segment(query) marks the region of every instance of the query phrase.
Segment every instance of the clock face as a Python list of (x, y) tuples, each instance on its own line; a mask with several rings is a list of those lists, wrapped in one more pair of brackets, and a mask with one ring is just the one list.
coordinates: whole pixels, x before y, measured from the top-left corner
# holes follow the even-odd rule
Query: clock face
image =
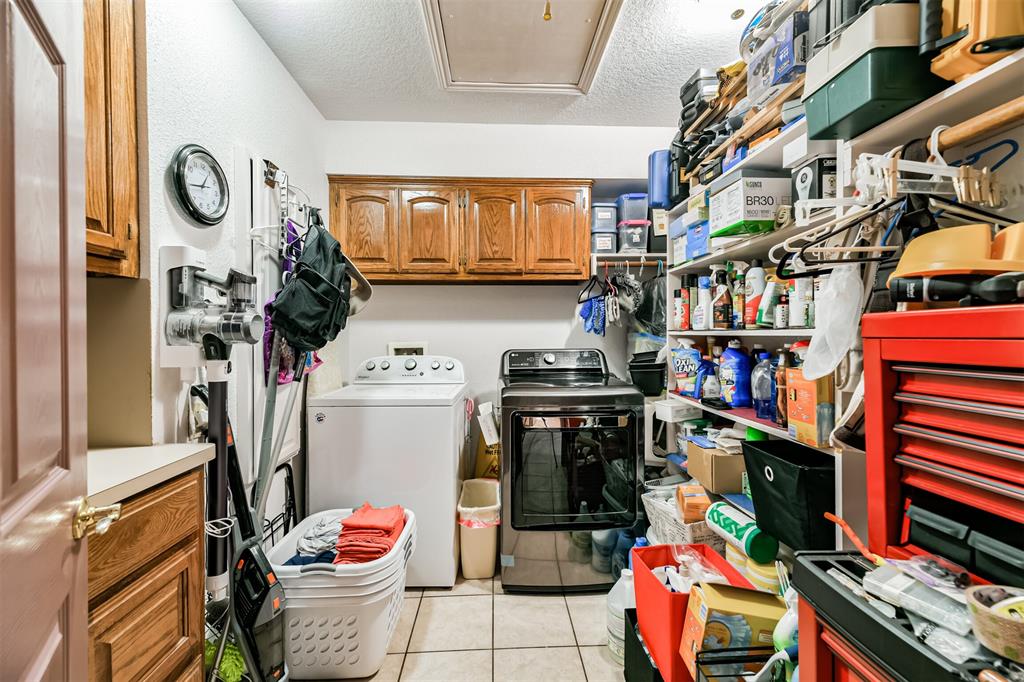
[(174, 179), (179, 199), (191, 217), (202, 224), (211, 225), (219, 223), (225, 216), (228, 204), (228, 190), (225, 176), (219, 164), (206, 150), (196, 145), (187, 145), (179, 150), (176, 156)]

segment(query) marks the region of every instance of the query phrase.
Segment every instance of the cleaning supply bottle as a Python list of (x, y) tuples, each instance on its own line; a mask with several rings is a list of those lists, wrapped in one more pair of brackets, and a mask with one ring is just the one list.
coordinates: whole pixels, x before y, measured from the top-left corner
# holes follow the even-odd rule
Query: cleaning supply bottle
[(773, 323), (775, 329), (787, 329), (789, 326), (789, 297), (787, 291), (781, 291), (779, 298), (779, 302), (776, 304)]
[(744, 310), (743, 315), (745, 328), (754, 328), (757, 323), (757, 313), (766, 285), (766, 273), (760, 259), (753, 259), (750, 266), (744, 273)]
[[(650, 546), (650, 542), (645, 536), (641, 535), (636, 538), (633, 548), (641, 548)], [(629, 554), (628, 565), (628, 569), (632, 571), (633, 565), (632, 563), (633, 559), (633, 555), (632, 550)]]
[(786, 372), (792, 364), (789, 352), (789, 344), (786, 344), (778, 356), (775, 375), (775, 383), (776, 409), (775, 420), (778, 425), (785, 428), (788, 424), (787, 407), (788, 409), (786, 387), (787, 381), (786, 376)]
[(751, 379), (751, 387), (752, 397), (756, 418), (774, 421), (775, 417), (775, 407), (771, 392), (771, 388), (773, 381), (771, 362), (771, 355), (766, 352), (762, 352), (757, 355), (758, 361), (752, 372)]
[(697, 305), (694, 310), (692, 328), (694, 330), (707, 330), (711, 328), (712, 305), (711, 286), (711, 282), (709, 277), (703, 276), (698, 279), (698, 298)]
[(777, 305), (779, 297), (779, 280), (772, 275), (766, 275), (766, 284), (757, 310), (756, 323), (757, 327), (772, 328), (774, 325), (774, 320), (775, 306)]
[(741, 330), (745, 328), (745, 277), (744, 273), (737, 273), (733, 289), (732, 312), (732, 329)]
[(718, 365), (712, 360), (711, 356), (703, 356), (697, 372), (695, 387), (693, 397), (698, 398), (719, 398), (721, 393), (720, 383), (717, 375)]
[(698, 280), (697, 276), (690, 274), (686, 274), (683, 278), (683, 285), (688, 291), (687, 299), (689, 303), (688, 320), (688, 324), (687, 329), (695, 329), (692, 325), (693, 314), (698, 302), (699, 295)]
[(609, 593), (607, 599), (607, 621), (608, 647), (613, 658), (621, 665), (624, 660), (624, 645), (626, 621), (625, 616), (625, 611), (636, 607), (635, 590), (633, 580), (633, 572), (629, 569), (624, 569)]
[(750, 407), (752, 403), (751, 390), (751, 359), (742, 349), (740, 341), (734, 339), (728, 343), (728, 347), (722, 355), (720, 376), (722, 399), (733, 408)]
[(726, 330), (732, 326), (732, 295), (728, 285), (728, 274), (723, 268), (714, 272), (714, 287), (712, 303), (712, 328)]

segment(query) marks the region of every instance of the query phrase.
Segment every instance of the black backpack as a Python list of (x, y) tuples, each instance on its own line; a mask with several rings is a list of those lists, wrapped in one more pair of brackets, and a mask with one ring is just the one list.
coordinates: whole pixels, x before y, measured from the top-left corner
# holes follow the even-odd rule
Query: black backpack
[(298, 353), (318, 350), (334, 339), (345, 326), (349, 309), (351, 282), (348, 259), (343, 254), (339, 243), (324, 227), (318, 211), (311, 210), (310, 223), (299, 258), (292, 275), (271, 305), (271, 318), (274, 327)]

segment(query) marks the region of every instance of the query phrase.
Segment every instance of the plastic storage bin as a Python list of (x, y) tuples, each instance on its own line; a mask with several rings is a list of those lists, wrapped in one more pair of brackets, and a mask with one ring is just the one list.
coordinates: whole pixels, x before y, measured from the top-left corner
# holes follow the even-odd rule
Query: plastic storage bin
[(384, 662), (389, 641), (397, 624), (404, 596), (407, 563), (416, 545), (416, 524), (413, 512), (405, 509), (405, 525), (393, 549), (383, 557), (363, 564), (313, 564), (301, 566), (284, 565), (296, 552), (296, 543), (319, 519), (351, 516), (352, 509), (325, 510), (307, 517), (270, 550), (268, 558), (287, 596), (285, 607), (286, 660), (290, 677), (297, 679), (341, 679), (365, 677), (374, 674)]
[[(653, 569), (663, 566), (677, 565), (671, 544), (632, 549), (638, 622), (641, 634), (663, 678), (669, 682), (690, 682), (690, 676), (679, 652), (689, 595), (669, 591), (653, 573)], [(694, 544), (689, 546), (702, 555), (734, 586), (753, 589), (752, 585), (716, 552), (705, 544)]]
[(650, 208), (666, 209), (671, 207), (669, 196), (669, 149), (653, 151), (649, 156), (648, 181), (648, 204)]
[(666, 384), (666, 376), (667, 364), (663, 362), (634, 358), (628, 365), (631, 380), (641, 391), (646, 396), (659, 396), (664, 392)]
[(596, 202), (592, 204), (591, 221), (591, 232), (607, 232), (614, 231), (618, 223), (618, 213), (617, 204), (613, 202)]
[(463, 481), (460, 498), (457, 507), (461, 549), (461, 565), (463, 577), (467, 579), (477, 579), (490, 578), (494, 576), (497, 550), (498, 527), (500, 523), (500, 488), (497, 480), (483, 478)]
[(627, 193), (619, 196), (616, 202), (617, 210), (617, 219), (620, 223), (624, 221), (643, 220), (647, 220), (648, 210), (648, 195), (645, 193)]
[(743, 441), (742, 447), (758, 528), (795, 550), (832, 549), (835, 545), (835, 525), (823, 517), (824, 512), (835, 512), (835, 461), (833, 457), (808, 447), (782, 440), (772, 441)]
[(630, 220), (620, 221), (617, 228), (618, 236), (618, 253), (645, 253), (647, 248), (648, 238), (648, 233), (651, 222), (645, 219), (643, 220)]

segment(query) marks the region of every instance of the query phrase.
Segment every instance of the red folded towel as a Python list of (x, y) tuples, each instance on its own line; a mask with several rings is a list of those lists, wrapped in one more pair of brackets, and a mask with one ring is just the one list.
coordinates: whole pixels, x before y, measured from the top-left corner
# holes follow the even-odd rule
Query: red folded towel
[(365, 503), (361, 508), (342, 521), (342, 530), (336, 545), (337, 554), (334, 560), (335, 564), (365, 563), (383, 557), (393, 548), (404, 528), (404, 509), (400, 506), (377, 509)]
[(357, 530), (362, 533), (383, 536), (390, 534), (396, 527), (400, 528), (404, 526), (404, 509), (399, 505), (382, 508), (374, 508), (366, 502), (350, 516), (342, 520), (343, 532), (350, 530)]

